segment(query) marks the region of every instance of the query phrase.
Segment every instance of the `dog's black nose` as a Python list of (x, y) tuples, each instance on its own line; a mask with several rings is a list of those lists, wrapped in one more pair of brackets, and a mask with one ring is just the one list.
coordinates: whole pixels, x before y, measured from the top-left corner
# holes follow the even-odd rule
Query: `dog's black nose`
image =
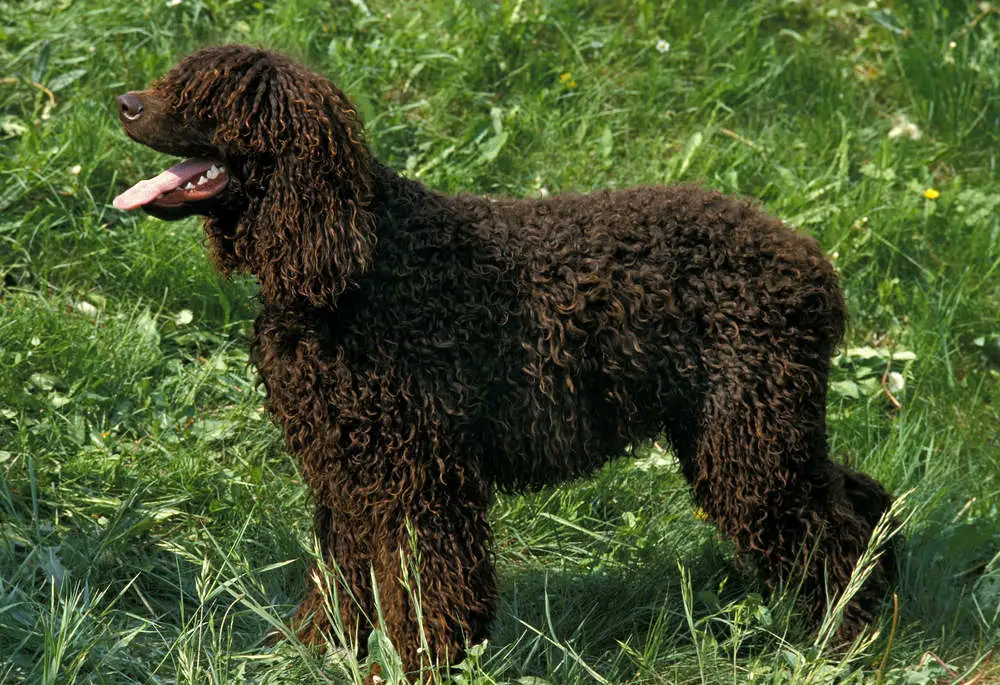
[(142, 104), (138, 97), (131, 92), (118, 96), (119, 110), (119, 117), (124, 120), (133, 121), (141, 116), (144, 109)]

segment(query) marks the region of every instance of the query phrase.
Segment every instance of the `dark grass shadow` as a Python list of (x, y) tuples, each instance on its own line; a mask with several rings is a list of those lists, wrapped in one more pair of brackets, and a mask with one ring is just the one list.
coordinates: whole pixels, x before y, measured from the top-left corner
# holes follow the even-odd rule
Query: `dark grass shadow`
[[(518, 675), (539, 675), (553, 672), (554, 662), (565, 659), (564, 650), (556, 644), (567, 645), (590, 660), (609, 664), (620, 658), (623, 644), (640, 651), (651, 638), (670, 652), (672, 646), (689, 651), (693, 640), (684, 604), (684, 583), (690, 585), (692, 620), (697, 623), (718, 612), (721, 607), (765, 591), (753, 572), (734, 558), (728, 545), (705, 535), (694, 547), (689, 544), (680, 551), (667, 545), (653, 551), (640, 553), (613, 566), (584, 569), (560, 567), (500, 565), (500, 604), (491, 637), (491, 647), (506, 660), (503, 669), (511, 669)], [(725, 623), (719, 623), (717, 640), (726, 640)]]
[(897, 589), (899, 601), (900, 624), (913, 639), (936, 640), (945, 629), (952, 635), (977, 639), (992, 632), (995, 637), (1000, 629), (1000, 565), (1000, 521), (984, 517), (958, 521), (935, 521), (933, 516), (908, 534), (899, 559), (900, 574)]

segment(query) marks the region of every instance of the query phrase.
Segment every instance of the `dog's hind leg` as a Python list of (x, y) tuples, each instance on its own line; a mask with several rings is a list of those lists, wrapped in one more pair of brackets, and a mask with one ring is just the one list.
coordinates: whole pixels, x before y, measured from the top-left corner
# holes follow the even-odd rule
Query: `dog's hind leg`
[[(798, 355), (794, 341), (786, 341), (767, 354), (747, 355), (713, 375), (694, 426), (679, 430), (674, 442), (696, 500), (722, 532), (734, 541), (739, 551), (751, 557), (772, 589), (782, 583), (799, 584), (812, 620), (821, 618), (828, 604), (846, 591), (854, 567), (866, 547), (880, 515), (889, 507), (890, 497), (878, 483), (829, 460), (825, 428), (826, 360), (812, 353)], [(850, 639), (875, 616), (879, 598), (886, 590), (894, 561), (885, 556), (865, 585), (853, 597), (844, 614), (840, 636)]]

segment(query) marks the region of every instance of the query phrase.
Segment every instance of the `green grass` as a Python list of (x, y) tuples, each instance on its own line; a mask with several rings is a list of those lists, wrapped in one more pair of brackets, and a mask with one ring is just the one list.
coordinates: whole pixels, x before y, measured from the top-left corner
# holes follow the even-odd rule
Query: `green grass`
[[(664, 0), (552, 0), (376, 2), (139, 1), (0, 0), (0, 683), (258, 683), (341, 682), (365, 672), (364, 665), (311, 653), (292, 642), (261, 644), (302, 595), (310, 542), (308, 494), (266, 415), (244, 352), (255, 287), (249, 280), (223, 281), (211, 271), (195, 221), (171, 224), (113, 210), (109, 201), (126, 183), (158, 171), (164, 160), (126, 140), (115, 121), (115, 95), (145, 84), (197, 45), (235, 40), (285, 49), (330, 75), (359, 104), (380, 157), (440, 190), (522, 195), (649, 183), (696, 183), (747, 196), (819, 238), (841, 271), (852, 317), (845, 353), (837, 362), (830, 405), (833, 454), (908, 495), (896, 634), (888, 610), (871, 638), (846, 651), (831, 650), (798, 622), (789, 593), (769, 600), (711, 527), (699, 521), (673, 462), (655, 448), (610, 464), (593, 479), (525, 496), (499, 496), (494, 507), (502, 601), (491, 642), (451, 676), (461, 683), (870, 683), (998, 682), (993, 650), (1000, 641), (1000, 76), (1000, 14), (984, 3)], [(887, 369), (903, 376), (896, 409), (881, 386)], [(903, 116), (921, 130), (920, 139), (888, 136)]]

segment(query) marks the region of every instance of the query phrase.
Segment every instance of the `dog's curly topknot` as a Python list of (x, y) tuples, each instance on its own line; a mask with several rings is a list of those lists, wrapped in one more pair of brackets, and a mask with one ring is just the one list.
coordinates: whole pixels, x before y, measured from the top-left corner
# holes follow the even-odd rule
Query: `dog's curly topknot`
[[(401, 582), (401, 557), (419, 569), (423, 628), (432, 659), (460, 659), (465, 644), (483, 639), (495, 611), (496, 590), (487, 513), (492, 489), (532, 487), (586, 474), (633, 443), (665, 435), (707, 516), (759, 567), (768, 583), (804, 578), (802, 593), (814, 617), (843, 589), (890, 497), (877, 482), (828, 459), (825, 408), (829, 357), (842, 338), (846, 313), (836, 274), (815, 242), (744, 202), (695, 188), (649, 187), (524, 201), (438, 194), (380, 164), (367, 150), (354, 108), (330, 81), (278, 54), (241, 45), (196, 52), (155, 84), (154, 89), (193, 130), (208, 130), (241, 181), (238, 215), (209, 218), (206, 229), (220, 268), (251, 272), (260, 280), (262, 309), (252, 337), (252, 355), (290, 449), (298, 456), (315, 501), (315, 529), (327, 560), (336, 563), (349, 591), (339, 593), (340, 619), (362, 646), (376, 618), (372, 582), (377, 582), (384, 625), (409, 668), (421, 664), (417, 611)], [(889, 552), (846, 610), (843, 632), (849, 636), (870, 620), (895, 564)], [(296, 618), (301, 636), (317, 640), (329, 628), (322, 589), (313, 584)]]

